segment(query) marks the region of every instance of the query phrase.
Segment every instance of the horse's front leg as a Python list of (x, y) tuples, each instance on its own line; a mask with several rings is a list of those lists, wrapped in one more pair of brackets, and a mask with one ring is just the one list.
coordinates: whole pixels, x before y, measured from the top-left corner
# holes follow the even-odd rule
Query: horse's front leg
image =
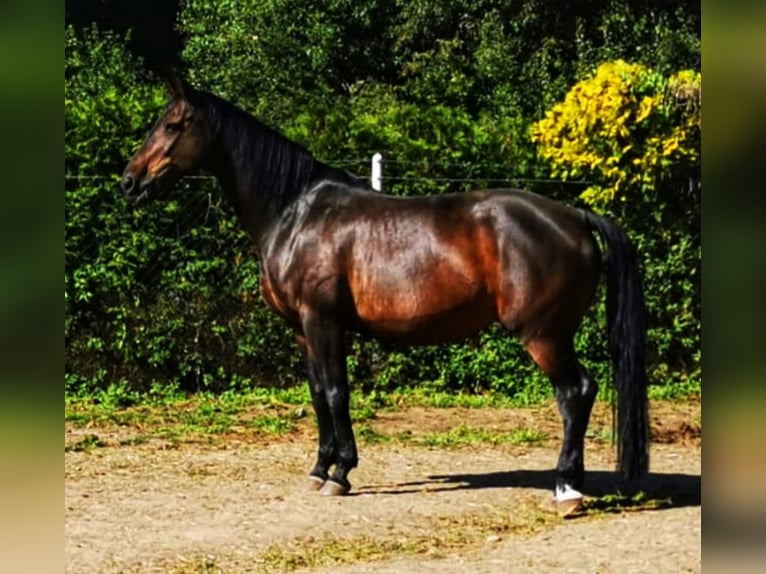
[(309, 490), (320, 490), (329, 477), (330, 468), (337, 463), (337, 448), (335, 438), (334, 427), (321, 376), (315, 361), (310, 361), (305, 337), (301, 334), (296, 337), (297, 342), (301, 350), (306, 365), (313, 408), (316, 415), (318, 430), (318, 450), (316, 463), (309, 475), (307, 486)]
[[(312, 401), (318, 417), (320, 437), (318, 463), (310, 475), (324, 481), (320, 491), (324, 495), (345, 495), (351, 487), (348, 477), (349, 472), (358, 465), (358, 456), (350, 416), (350, 392), (347, 377), (343, 331), (332, 319), (308, 312), (302, 319), (312, 396)], [(334, 463), (335, 467), (328, 480), (327, 475), (329, 468)]]

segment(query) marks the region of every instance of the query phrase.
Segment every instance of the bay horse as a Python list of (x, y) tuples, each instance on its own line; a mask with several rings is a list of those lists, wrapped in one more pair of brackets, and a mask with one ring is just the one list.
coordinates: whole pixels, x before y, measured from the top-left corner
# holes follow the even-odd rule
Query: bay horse
[(230, 103), (177, 77), (169, 81), (170, 102), (122, 173), (121, 185), (128, 199), (142, 205), (168, 189), (183, 175), (201, 168), (213, 173), (256, 247), (260, 262), (260, 291), (267, 305), (292, 326), (307, 364), (312, 403), (318, 423), (318, 455), (308, 485), (326, 495), (345, 495), (351, 487), (347, 474), (359, 463), (350, 414), (344, 333), (351, 330), (408, 346), (462, 341), (497, 321), (518, 338), (552, 383), (565, 430), (556, 472), (554, 499), (563, 515), (579, 507), (584, 476), (584, 438), (598, 386), (577, 360), (572, 339), (595, 296), (602, 271), (602, 254), (593, 232), (599, 234), (609, 255), (606, 262), (608, 341), (615, 374), (616, 402), (617, 466), (627, 480), (648, 471), (648, 410), (644, 350), (645, 338), (644, 303), (636, 250), (623, 230), (607, 218), (523, 190), (493, 190), (404, 198), (377, 192), (356, 177), (318, 161), (309, 152)]

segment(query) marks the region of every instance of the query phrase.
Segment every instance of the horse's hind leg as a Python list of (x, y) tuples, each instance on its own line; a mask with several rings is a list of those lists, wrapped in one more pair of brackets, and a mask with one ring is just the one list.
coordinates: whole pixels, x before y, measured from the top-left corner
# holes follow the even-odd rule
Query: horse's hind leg
[(572, 336), (536, 338), (525, 342), (525, 346), (534, 360), (549, 377), (554, 386), (558, 407), (563, 419), (564, 437), (557, 468), (555, 491), (555, 499), (561, 514), (565, 515), (573, 512), (580, 506), (583, 496), (580, 491), (584, 477), (584, 438), (598, 387), (576, 360)]

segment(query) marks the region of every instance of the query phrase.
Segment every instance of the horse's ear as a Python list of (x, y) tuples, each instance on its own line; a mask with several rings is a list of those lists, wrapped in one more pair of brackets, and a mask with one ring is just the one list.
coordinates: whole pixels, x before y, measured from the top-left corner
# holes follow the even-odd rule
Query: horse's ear
[(193, 95), (194, 89), (188, 82), (182, 74), (175, 70), (171, 70), (167, 75), (166, 79), (166, 83), (171, 97), (175, 96), (179, 96), (188, 100)]

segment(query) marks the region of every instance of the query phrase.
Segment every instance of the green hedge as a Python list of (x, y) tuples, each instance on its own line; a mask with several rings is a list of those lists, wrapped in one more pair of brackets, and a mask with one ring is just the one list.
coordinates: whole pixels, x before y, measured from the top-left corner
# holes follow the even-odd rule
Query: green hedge
[[(119, 172), (166, 100), (162, 83), (124, 50), (124, 39), (92, 29), (80, 34), (66, 30), (66, 219), (65, 288), (66, 392), (87, 393), (116, 384), (144, 392), (154, 385), (175, 385), (187, 391), (293, 385), (305, 380), (290, 330), (264, 305), (258, 293), (258, 265), (253, 248), (210, 179), (185, 179), (170, 198), (135, 211), (124, 201), (118, 188)], [(314, 103), (276, 126), (323, 158), (364, 158), (380, 150), (391, 160), (385, 173), (402, 179), (388, 181), (387, 191), (400, 194), (452, 191), (480, 185), (444, 179), (542, 177), (548, 172), (527, 137), (532, 119), (511, 113), (504, 118), (438, 103), (425, 107), (381, 84), (371, 83), (347, 96)], [(499, 328), (490, 329), (474, 341), (459, 345), (392, 350), (351, 335), (349, 364), (352, 381), (360, 388), (385, 390), (418, 383), (445, 389), (496, 390), (529, 402), (551, 394), (549, 384), (528, 358), (522, 347)], [(698, 262), (699, 239), (684, 232), (660, 243), (650, 228), (630, 229), (644, 257), (647, 295), (651, 316), (650, 378), (654, 384), (673, 385), (697, 384), (700, 375)], [(602, 296), (583, 326), (576, 341), (584, 363), (602, 382), (609, 376)], [(530, 184), (526, 187), (572, 202), (583, 187), (551, 183)]]

